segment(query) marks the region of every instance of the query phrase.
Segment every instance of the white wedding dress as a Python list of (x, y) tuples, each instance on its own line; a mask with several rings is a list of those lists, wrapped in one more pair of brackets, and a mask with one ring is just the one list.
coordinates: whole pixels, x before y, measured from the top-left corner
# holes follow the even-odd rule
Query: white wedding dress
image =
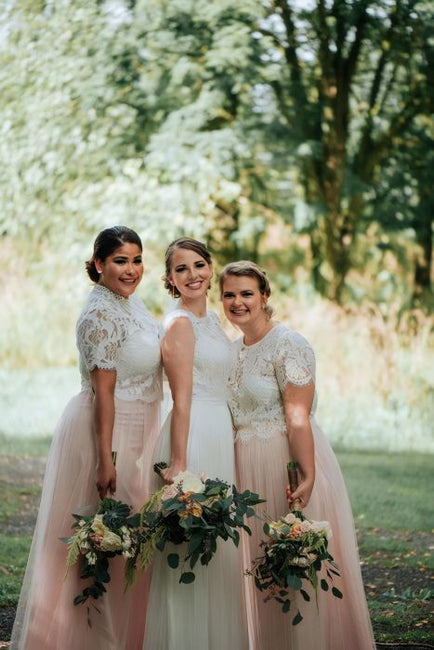
[[(188, 585), (179, 583), (180, 569), (175, 570), (169, 567), (166, 560), (166, 552), (162, 554), (157, 551), (154, 563), (143, 650), (239, 650), (247, 647), (245, 618), (242, 594), (242, 579), (241, 554), (231, 541), (218, 540), (218, 551), (208, 566), (202, 567), (199, 562), (194, 568), (195, 581)], [(196, 341), (194, 354), (193, 391), (187, 453), (188, 470), (197, 473), (204, 473), (211, 478), (220, 478), (232, 485), (235, 479), (234, 461), (233, 428), (227, 404), (227, 382), (233, 357), (230, 343), (220, 326), (218, 316), (211, 311), (201, 319), (184, 310), (176, 310), (167, 316), (165, 326), (175, 318), (189, 318), (193, 326)], [(170, 458), (170, 417), (169, 413), (156, 448), (155, 460), (168, 462)], [(175, 549), (182, 554), (182, 546)]]

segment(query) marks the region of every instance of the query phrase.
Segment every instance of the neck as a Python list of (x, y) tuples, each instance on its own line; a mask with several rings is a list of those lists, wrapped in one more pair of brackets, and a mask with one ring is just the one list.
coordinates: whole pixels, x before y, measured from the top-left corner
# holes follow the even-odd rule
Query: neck
[(190, 299), (183, 297), (180, 298), (179, 306), (180, 308), (190, 312), (198, 317), (204, 317), (207, 312), (207, 305), (206, 296), (195, 299)]
[(258, 322), (252, 323), (251, 326), (242, 330), (244, 335), (243, 339), (245, 345), (251, 345), (258, 342), (263, 339), (266, 334), (273, 328), (274, 324), (268, 319), (264, 321), (262, 319)]

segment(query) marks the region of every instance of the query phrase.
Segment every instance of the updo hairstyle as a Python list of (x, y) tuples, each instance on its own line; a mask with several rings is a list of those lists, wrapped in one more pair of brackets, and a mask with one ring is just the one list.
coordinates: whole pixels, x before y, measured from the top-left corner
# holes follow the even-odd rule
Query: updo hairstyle
[(85, 268), (91, 280), (95, 283), (99, 282), (100, 276), (95, 265), (95, 259), (104, 262), (106, 258), (113, 254), (116, 249), (127, 243), (136, 244), (142, 252), (143, 249), (141, 239), (135, 231), (125, 226), (115, 226), (102, 230), (95, 239), (93, 254), (89, 261), (85, 261)]
[(179, 248), (190, 250), (196, 253), (206, 261), (210, 266), (212, 263), (211, 255), (204, 243), (188, 237), (182, 237), (171, 242), (167, 248), (165, 254), (165, 273), (162, 277), (165, 287), (173, 298), (179, 298), (180, 294), (176, 286), (170, 283), (169, 278), (171, 272), (172, 260), (175, 250)]
[[(259, 267), (256, 263), (246, 260), (240, 260), (240, 261), (229, 263), (221, 271), (219, 279), (220, 296), (222, 299), (223, 293), (223, 287), (224, 283), (229, 276), (246, 277), (251, 277), (257, 281), (260, 293), (268, 298), (271, 294), (271, 288), (265, 271)], [(262, 307), (268, 319), (271, 319), (273, 312), (273, 308), (267, 303)]]

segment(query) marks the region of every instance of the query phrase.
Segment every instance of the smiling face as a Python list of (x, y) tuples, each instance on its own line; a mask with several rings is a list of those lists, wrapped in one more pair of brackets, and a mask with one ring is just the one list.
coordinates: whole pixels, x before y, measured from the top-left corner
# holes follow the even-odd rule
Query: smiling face
[(143, 272), (142, 252), (137, 244), (131, 243), (126, 243), (119, 247), (103, 261), (96, 259), (95, 266), (100, 275), (100, 279), (99, 283), (119, 295), (126, 298), (132, 295), (142, 278)]
[(168, 276), (169, 282), (177, 288), (181, 296), (190, 299), (204, 296), (209, 288), (213, 270), (212, 265), (207, 262), (203, 257), (194, 251), (189, 249), (179, 247), (174, 249), (171, 260), (170, 272)]
[(225, 314), (229, 321), (234, 325), (238, 326), (241, 330), (265, 323), (268, 319), (267, 315), (264, 311), (263, 307), (267, 302), (268, 297), (260, 292), (258, 281), (255, 277), (245, 276), (227, 275), (223, 282), (222, 291), (222, 301)]

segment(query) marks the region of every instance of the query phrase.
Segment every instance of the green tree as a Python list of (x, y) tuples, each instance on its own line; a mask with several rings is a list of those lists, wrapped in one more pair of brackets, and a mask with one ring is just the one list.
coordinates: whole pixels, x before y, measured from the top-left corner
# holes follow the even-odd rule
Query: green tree
[[(382, 166), (399, 148), (398, 139), (411, 129), (418, 115), (428, 114), (427, 77), (429, 73), (427, 25), (430, 17), (428, 4), (409, 0), (365, 0), (301, 3), (285, 0), (275, 0), (269, 3), (246, 1), (233, 6), (224, 0), (212, 4), (201, 2), (145, 3), (150, 13), (156, 5), (160, 8), (157, 32), (172, 44), (160, 53), (159, 62), (166, 71), (169, 57), (174, 64), (168, 74), (164, 100), (177, 94), (178, 108), (163, 121), (158, 134), (151, 139), (151, 149), (161, 142), (162, 134), (172, 138), (172, 148), (188, 146), (194, 156), (204, 139), (211, 142), (210, 133), (219, 130), (220, 136), (211, 139), (219, 147), (221, 134), (229, 131), (232, 137), (232, 152), (242, 145), (245, 155), (230, 156), (237, 164), (225, 165), (221, 158), (216, 161), (217, 179), (227, 175), (241, 186), (240, 199), (249, 199), (253, 187), (259, 188), (266, 161), (278, 172), (274, 178), (268, 173), (257, 203), (264, 213), (277, 207), (282, 199), (278, 184), (285, 180), (290, 192), (295, 190), (290, 168), (295, 164), (308, 208), (306, 226), (310, 234), (314, 265), (313, 274), (316, 287), (333, 300), (341, 301), (359, 229), (363, 226), (362, 215), (372, 199), (372, 192), (382, 173)], [(224, 214), (229, 215), (234, 229), (239, 229), (239, 201), (225, 203)], [(175, 125), (179, 133), (188, 131), (191, 136), (186, 146), (183, 135), (174, 139)], [(278, 196), (269, 203), (269, 194), (274, 188)], [(143, 24), (139, 10), (134, 19)], [(291, 198), (287, 195), (286, 219)], [(212, 146), (208, 158), (216, 153)]]

